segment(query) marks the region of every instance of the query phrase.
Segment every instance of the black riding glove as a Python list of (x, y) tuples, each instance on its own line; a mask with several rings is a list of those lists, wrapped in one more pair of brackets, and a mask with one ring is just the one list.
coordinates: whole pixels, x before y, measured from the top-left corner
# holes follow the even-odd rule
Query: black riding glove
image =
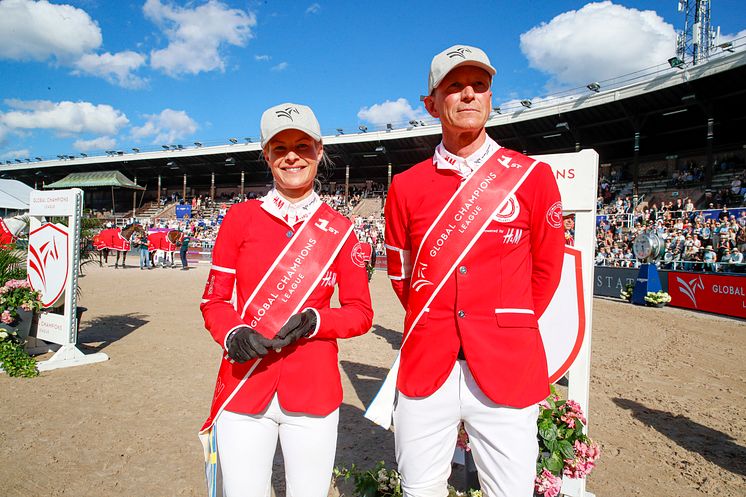
[(274, 347), (274, 341), (266, 338), (252, 328), (245, 326), (237, 329), (231, 333), (226, 343), (228, 355), (230, 358), (239, 363), (267, 355), (269, 350)]
[(315, 330), (317, 322), (316, 313), (312, 310), (308, 309), (300, 313), (291, 316), (287, 322), (279, 331), (274, 338), (275, 346), (283, 347), (292, 343), (303, 337), (307, 337)]

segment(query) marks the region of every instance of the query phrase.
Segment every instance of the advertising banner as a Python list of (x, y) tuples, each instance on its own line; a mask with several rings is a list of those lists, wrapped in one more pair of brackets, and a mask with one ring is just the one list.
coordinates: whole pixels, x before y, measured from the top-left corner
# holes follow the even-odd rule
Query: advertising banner
[(192, 211), (192, 207), (188, 203), (183, 205), (176, 205), (176, 218), (178, 219), (191, 218)]
[(668, 276), (668, 291), (672, 299), (669, 305), (737, 317), (746, 318), (746, 276), (731, 276), (708, 273), (670, 272)]

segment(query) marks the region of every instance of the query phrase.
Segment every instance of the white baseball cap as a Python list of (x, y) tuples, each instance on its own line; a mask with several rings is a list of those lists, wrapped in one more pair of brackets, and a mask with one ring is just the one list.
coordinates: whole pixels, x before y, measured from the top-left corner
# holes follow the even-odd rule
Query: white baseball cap
[(307, 106), (291, 103), (285, 103), (271, 107), (262, 114), (260, 128), (261, 147), (264, 148), (273, 137), (280, 132), (289, 129), (297, 129), (307, 134), (316, 141), (321, 142), (321, 132), (319, 124), (312, 110)]
[(468, 65), (475, 66), (483, 69), (488, 72), (492, 77), (497, 73), (485, 52), (478, 48), (465, 45), (454, 45), (434, 56), (431, 63), (428, 86), (428, 96), (439, 85), (448, 73), (457, 67)]

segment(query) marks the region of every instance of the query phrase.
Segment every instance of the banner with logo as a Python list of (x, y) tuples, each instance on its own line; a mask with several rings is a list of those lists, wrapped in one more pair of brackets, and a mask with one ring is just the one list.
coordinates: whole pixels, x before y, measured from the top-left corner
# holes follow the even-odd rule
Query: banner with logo
[(676, 272), (670, 272), (668, 276), (668, 291), (672, 298), (670, 305), (674, 306), (732, 316), (746, 318), (746, 276), (733, 276), (708, 273)]
[(175, 206), (175, 214), (177, 219), (184, 219), (192, 217), (192, 206), (189, 204), (180, 204)]
[(59, 302), (64, 293), (69, 274), (68, 228), (61, 224), (47, 223), (29, 233), (29, 239), (27, 263), (27, 272), (29, 281), (33, 289), (41, 292), (42, 305), (46, 308), (52, 307)]

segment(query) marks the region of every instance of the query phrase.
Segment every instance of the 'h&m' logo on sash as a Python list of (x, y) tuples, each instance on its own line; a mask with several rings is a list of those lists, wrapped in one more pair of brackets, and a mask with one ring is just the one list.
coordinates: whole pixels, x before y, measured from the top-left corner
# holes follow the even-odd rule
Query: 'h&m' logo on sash
[(287, 108), (280, 110), (276, 111), (277, 118), (278, 117), (283, 117), (287, 118), (292, 121), (293, 121), (292, 113), (293, 114), (294, 113), (300, 115), (300, 114), (299, 110), (295, 107), (287, 107)]

